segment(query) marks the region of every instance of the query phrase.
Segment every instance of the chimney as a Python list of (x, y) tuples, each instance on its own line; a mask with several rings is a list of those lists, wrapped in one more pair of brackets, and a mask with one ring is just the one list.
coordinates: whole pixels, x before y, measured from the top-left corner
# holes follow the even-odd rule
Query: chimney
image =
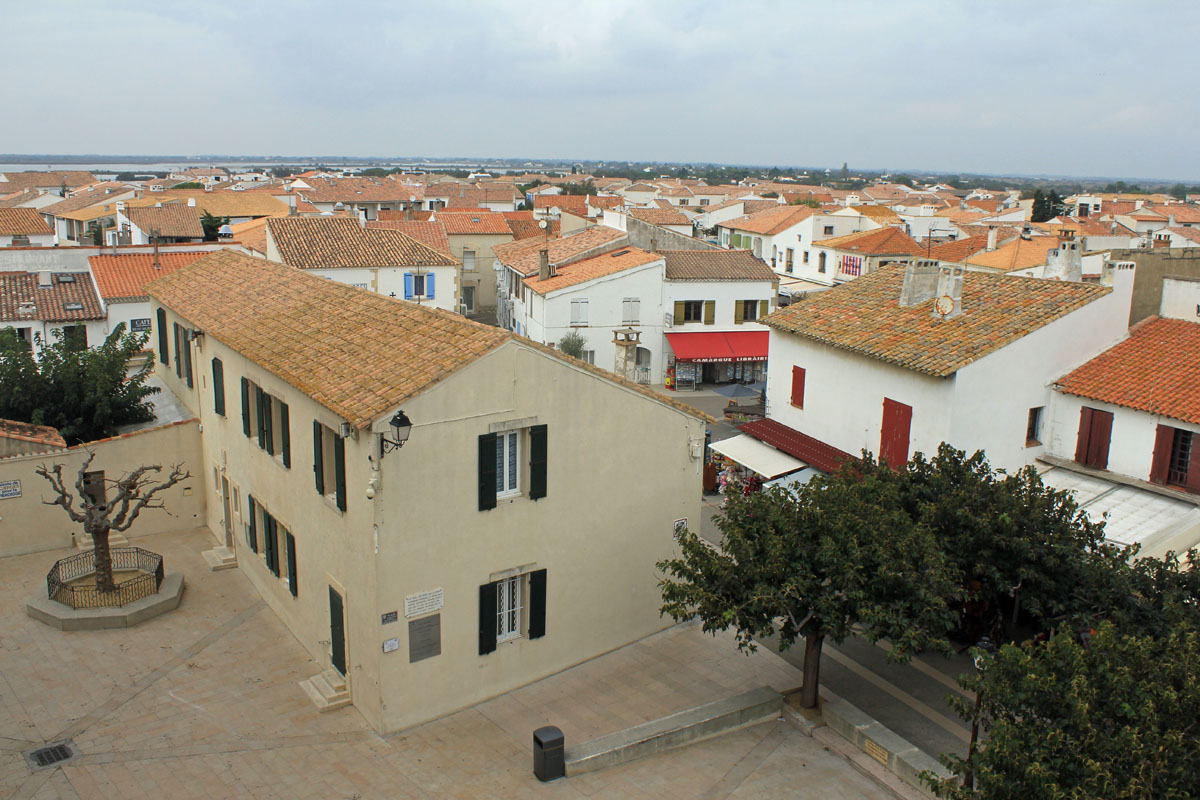
[(652, 253), (657, 253), (657, 239), (652, 237), (650, 241), (649, 252)]
[(899, 301), (900, 307), (905, 308), (913, 307), (932, 299), (935, 295), (938, 282), (938, 262), (934, 260), (921, 260), (907, 265)]
[(538, 280), (543, 281), (547, 280), (551, 277), (548, 253), (548, 249), (544, 248), (539, 251), (539, 267)]
[(962, 294), (964, 267), (946, 266), (940, 268), (937, 277), (936, 296), (932, 313), (934, 317), (944, 320), (959, 316), (962, 312)]
[(994, 226), (989, 226), (987, 237), (987, 242), (986, 251), (991, 252), (995, 250), (997, 246), (998, 236), (998, 229)]
[(47, 270), (38, 271), (38, 288), (51, 288), (53, 285), (53, 273)]
[(1168, 215), (1168, 227), (1176, 227), (1176, 216), (1173, 212)]
[(194, 197), (189, 197), (187, 203), (188, 207), (194, 207), (196, 206), (196, 202)]
[(1082, 254), (1080, 250), (1080, 244), (1075, 237), (1075, 231), (1070, 229), (1061, 229), (1059, 233), (1058, 248), (1047, 253), (1047, 258), (1042, 277), (1048, 279), (1082, 282)]

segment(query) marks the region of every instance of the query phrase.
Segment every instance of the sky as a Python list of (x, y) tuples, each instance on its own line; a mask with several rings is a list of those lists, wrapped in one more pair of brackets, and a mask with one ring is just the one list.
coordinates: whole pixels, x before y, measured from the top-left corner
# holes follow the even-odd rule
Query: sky
[(110, 2), (0, 0), (7, 34), (0, 58), (0, 153), (56, 153), (498, 157), (796, 165), (1005, 174), (1043, 174), (1200, 181), (1200, 50), (1200, 4), (1194, 0), (961, 2), (928, 0), (833, 2), (729, 0), (448, 0), (373, 2), (174, 0)]

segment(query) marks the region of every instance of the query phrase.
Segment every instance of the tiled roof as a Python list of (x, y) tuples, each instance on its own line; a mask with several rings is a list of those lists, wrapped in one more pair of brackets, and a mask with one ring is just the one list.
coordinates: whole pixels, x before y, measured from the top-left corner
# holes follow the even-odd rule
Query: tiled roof
[(98, 203), (109, 202), (133, 193), (134, 189), (124, 184), (113, 182), (104, 182), (78, 190), (69, 197), (40, 209), (41, 213), (56, 216), (66, 212), (78, 210)]
[(815, 242), (814, 246), (865, 255), (924, 255), (925, 248), (898, 228), (888, 226), (882, 228), (854, 233)]
[(531, 219), (508, 219), (507, 223), (513, 235), (514, 240), (519, 240), (548, 235), (555, 237), (561, 233), (561, 222), (557, 220), (546, 220), (548, 228), (541, 228), (539, 222)]
[(33, 208), (0, 208), (0, 235), (44, 235), (53, 233), (38, 210)]
[(929, 250), (929, 257), (943, 261), (952, 262), (961, 262), (974, 254), (986, 249), (988, 240), (987, 234), (979, 236), (971, 236), (938, 244), (932, 245)]
[(154, 206), (127, 208), (126, 215), (130, 221), (148, 235), (156, 235), (169, 238), (188, 238), (203, 239), (204, 233), (200, 214), (196, 207), (176, 203), (159, 207)]
[(366, 222), (366, 228), (388, 229), (399, 231), (436, 250), (447, 253), (451, 251), (445, 227), (439, 222), (411, 220), (379, 220)]
[(1200, 227), (1176, 227), (1163, 229), (1175, 235), (1188, 240), (1196, 244), (1200, 244)]
[(794, 226), (811, 216), (816, 210), (811, 207), (802, 205), (794, 206), (776, 204), (776, 207), (737, 219), (719, 223), (720, 227), (766, 235), (774, 235)]
[(6, 194), (30, 188), (42, 187), (52, 190), (58, 190), (64, 184), (69, 188), (91, 184), (96, 182), (94, 175), (86, 171), (57, 171), (43, 172), (39, 171), (13, 172), (6, 171), (0, 165), (0, 173), (5, 179), (0, 182), (0, 191)]
[(282, 263), (301, 268), (385, 267), (454, 265), (459, 262), (448, 253), (438, 251), (397, 230), (379, 229), (364, 229), (357, 220), (348, 217), (323, 216), (273, 218), (268, 221), (268, 231), (276, 246)]
[(824, 472), (834, 472), (847, 460), (852, 460), (854, 456), (776, 421), (769, 418), (765, 418), (740, 425), (738, 429), (767, 444)]
[(665, 259), (665, 276), (667, 280), (688, 281), (778, 281), (778, 277), (770, 267), (747, 250), (714, 249), (710, 250), (661, 250), (657, 252)]
[(8, 448), (12, 450), (19, 450), (24, 454), (36, 454), (58, 450), (66, 449), (66, 443), (58, 430), (52, 427), (32, 424), (8, 419), (0, 419), (0, 438), (23, 443), (19, 446)]
[(1066, 393), (1200, 425), (1200, 324), (1186, 320), (1151, 317), (1132, 329), (1128, 338), (1079, 367), (1058, 381), (1057, 388)]
[(481, 209), (478, 213), (464, 212), (449, 213), (441, 212), (435, 212), (433, 220), (443, 225), (447, 235), (500, 235), (511, 236), (511, 231), (503, 215), (497, 212), (489, 212)]
[(233, 240), (258, 253), (265, 255), (267, 250), (267, 241), (266, 224), (269, 218), (258, 218), (230, 225)]
[(629, 213), (634, 218), (650, 224), (662, 226), (669, 225), (691, 226), (690, 220), (679, 211), (673, 208), (669, 209), (659, 208), (632, 208)]
[(12, 208), (25, 207), (25, 204), (35, 200), (43, 195), (43, 192), (35, 189), (20, 190), (6, 195), (4, 189), (0, 187), (0, 208)]
[(1045, 265), (1047, 258), (1047, 253), (1058, 246), (1058, 238), (1054, 236), (1035, 236), (1027, 240), (1019, 237), (998, 247), (994, 251), (977, 253), (966, 260), (967, 265), (984, 267), (1006, 271), (1010, 271)]
[[(0, 272), (0, 322), (17, 322), (35, 320), (50, 322), (65, 322), (104, 319), (105, 315), (88, 273), (84, 272), (64, 273), (54, 273), (52, 285), (44, 288), (39, 286), (38, 273), (20, 272)], [(29, 302), (33, 304), (32, 313), (21, 313), (22, 304)]]
[(556, 268), (556, 274), (545, 281), (538, 280), (537, 274), (524, 278), (524, 284), (537, 294), (545, 294), (595, 279), (656, 262), (662, 260), (662, 254), (652, 253), (633, 247), (626, 247), (615, 251), (572, 262)]
[(292, 385), (361, 430), (381, 414), (509, 340), (512, 334), (427, 306), (420, 306), (312, 276), (287, 266), (230, 251), (221, 251), (149, 284), (149, 294), (211, 336)]
[(534, 197), (534, 209), (548, 209), (556, 207), (562, 211), (566, 211), (586, 218), (588, 211), (587, 195), (559, 195), (539, 195)]
[(558, 238), (534, 237), (498, 244), (493, 249), (495, 256), (506, 266), (519, 271), (526, 276), (537, 274), (539, 266), (538, 251), (544, 248), (549, 249), (549, 263), (554, 266), (615, 249), (628, 243), (628, 236), (622, 231), (604, 226), (595, 226)]
[(163, 275), (168, 274), (192, 263), (208, 253), (203, 251), (183, 252), (160, 252), (157, 257), (152, 253), (120, 254), (102, 254), (89, 257), (88, 261), (101, 295), (107, 302), (141, 300), (147, 299), (144, 285)]
[(296, 189), (297, 192), (313, 203), (344, 203), (407, 202), (410, 196), (423, 196), (418, 188), (391, 178), (313, 178), (304, 179), (312, 189)]
[(944, 377), (1112, 291), (1100, 285), (1038, 279), (969, 271), (963, 276), (962, 314), (944, 321), (932, 316), (933, 299), (907, 309), (898, 306), (905, 270), (903, 265), (889, 265), (825, 292), (813, 294), (764, 318), (763, 323), (780, 332), (791, 333), (930, 375)]
[(879, 205), (859, 205), (850, 207), (856, 212), (881, 224), (890, 225), (901, 223), (902, 221), (899, 215), (891, 209), (885, 206)]

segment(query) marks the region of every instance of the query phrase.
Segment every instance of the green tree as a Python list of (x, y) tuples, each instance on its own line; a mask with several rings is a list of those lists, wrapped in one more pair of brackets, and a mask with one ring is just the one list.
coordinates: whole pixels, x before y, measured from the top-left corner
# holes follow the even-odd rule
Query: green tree
[(1189, 188), (1185, 185), (1181, 183), (1178, 183), (1170, 187), (1169, 194), (1179, 200), (1185, 200), (1189, 192)]
[(571, 331), (562, 337), (558, 344), (558, 349), (565, 354), (582, 359), (586, 344), (586, 339), (579, 331)]
[(1049, 199), (1040, 188), (1034, 191), (1031, 213), (1031, 222), (1044, 222), (1050, 219), (1053, 215), (1050, 210)]
[(567, 182), (561, 185), (564, 195), (597, 195), (598, 191), (592, 179), (581, 182)]
[(847, 162), (844, 162), (840, 171), (840, 177), (842, 180), (846, 180), (850, 177), (850, 173)]
[(174, 190), (193, 189), (204, 189), (204, 185), (202, 182), (194, 181), (189, 181), (169, 187)]
[(715, 518), (722, 535), (719, 550), (686, 529), (680, 535), (681, 556), (657, 564), (666, 577), (659, 582), (664, 602), (661, 611), (678, 621), (698, 617), (706, 633), (734, 628), (739, 649), (755, 650), (755, 640), (778, 634), (780, 650), (788, 649), (800, 635), (805, 637), (803, 706), (812, 708), (818, 703), (820, 654), (826, 637), (838, 643), (856, 631), (871, 641), (886, 638), (894, 645), (888, 657), (901, 662), (923, 647), (942, 648), (956, 617), (947, 599), (956, 595), (953, 577), (933, 535), (901, 510), (896, 481), (881, 480), (882, 472), (871, 461), (846, 464), (838, 474), (816, 477), (794, 494), (778, 487), (751, 493), (727, 492), (724, 510)]
[(773, 190), (769, 190), (761, 194), (762, 198), (767, 199), (771, 199), (778, 198), (779, 194)]
[(1004, 646), (993, 658), (983, 657), (982, 671), (959, 680), (965, 689), (980, 693), (978, 706), (955, 696), (950, 699), (964, 719), (977, 717), (988, 735), (984, 743), (968, 761), (958, 756), (942, 756), (955, 777), (940, 782), (927, 774), (926, 779), (941, 797), (965, 800), (1071, 800), (1197, 797), (1200, 769), (1200, 631), (1182, 624), (1163, 637), (1123, 636), (1111, 622), (1080, 634), (1070, 627), (1057, 630), (1046, 642)]
[(43, 344), (40, 335), (35, 336), (35, 348), (40, 347), (39, 357), (35, 359), (28, 344), (18, 339), (11, 328), (0, 330), (0, 417), (56, 428), (70, 445), (115, 435), (118, 426), (154, 419), (154, 411), (149, 397), (161, 390), (145, 384), (153, 371), (152, 359), (130, 373), (129, 360), (142, 351), (149, 338), (149, 333), (128, 333), (121, 322), (98, 347), (81, 349), (73, 336), (55, 329), (53, 342)]
[(788, 204), (793, 205), (801, 205), (816, 208), (821, 208), (821, 203), (815, 197), (802, 198), (796, 197)]
[(228, 225), (230, 221), (229, 217), (220, 217), (214, 216), (206, 210), (201, 217), (201, 224), (204, 229), (204, 241), (214, 241), (218, 239), (219, 234), (219, 230), (223, 225)]

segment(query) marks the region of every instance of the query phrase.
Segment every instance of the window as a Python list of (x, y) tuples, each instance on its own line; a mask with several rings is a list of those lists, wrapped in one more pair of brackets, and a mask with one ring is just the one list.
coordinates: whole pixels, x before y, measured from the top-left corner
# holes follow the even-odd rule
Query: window
[(1109, 451), (1113, 418), (1112, 412), (1086, 407), (1081, 408), (1080, 421), (1075, 459), (1080, 464), (1098, 469), (1107, 469), (1107, 462)]
[(241, 392), (243, 427), (243, 433), (248, 438), (253, 437), (259, 447), (273, 457), (286, 468), (291, 467), (290, 415), (288, 405), (265, 391), (255, 383), (243, 377), (241, 381)]
[(573, 299), (570, 306), (571, 310), (570, 324), (573, 326), (586, 326), (588, 323), (588, 299)]
[(105, 473), (102, 471), (89, 471), (84, 473), (84, 491), (92, 505), (99, 505), (107, 502), (106, 491)]
[(316, 491), (327, 499), (334, 503), (339, 510), (344, 512), (347, 507), (345, 460), (345, 441), (335, 431), (314, 419), (313, 424), (313, 465)]
[(543, 569), (519, 574), (501, 573), (502, 577), (480, 586), (479, 623), (479, 655), (486, 655), (496, 650), (498, 643), (526, 638), (531, 640), (543, 637), (546, 631), (547, 571)]
[(1026, 439), (1026, 447), (1037, 446), (1041, 444), (1041, 430), (1044, 407), (1034, 407), (1029, 409), (1028, 415)]
[(213, 381), (214, 405), (214, 412), (221, 416), (226, 416), (225, 395), (223, 373), (223, 362), (218, 358), (214, 357), (211, 361)]
[(514, 498), (526, 491), (530, 499), (537, 500), (547, 496), (547, 426), (536, 425), (528, 428), (498, 431), (480, 435), (478, 443), (479, 491), (478, 508), (482, 511), (496, 508), (498, 500)]
[(703, 301), (683, 301), (683, 322), (698, 322), (702, 321), (703, 311)]
[(435, 275), (431, 273), (404, 273), (404, 299), (408, 300), (421, 299), (435, 299)]
[(463, 250), (463, 268), (467, 271), (475, 271), (476, 267), (476, 252), (471, 250)]
[(834, 231), (834, 225), (825, 225), (823, 231), (824, 235), (829, 236), (833, 235)]
[(639, 324), (640, 316), (640, 298), (624, 298), (622, 302), (622, 323), (628, 325), (633, 324)]
[(259, 503), (252, 496), (249, 501), (250, 509), (248, 536), (252, 550), (256, 553), (260, 551), (259, 542), (267, 569), (276, 577), (287, 580), (289, 591), (294, 597), (298, 596), (298, 580), (295, 536)]
[(1200, 438), (1195, 432), (1166, 425), (1158, 425), (1155, 440), (1150, 478), (1152, 482), (1178, 487), (1193, 492), (1200, 492)]
[(818, 273), (826, 273), (826, 252), (823, 251), (819, 253), (818, 264)]
[(582, 354), (582, 360), (589, 364), (595, 364), (595, 350), (584, 350)]
[(164, 365), (169, 365), (169, 345), (167, 329), (166, 314), (165, 309), (158, 307), (156, 317), (157, 315), (159, 361)]
[(709, 205), (710, 201), (708, 198), (700, 198), (699, 201), (699, 205), (701, 206), (705, 206)]
[(785, 268), (787, 273), (793, 273), (794, 248), (786, 248), (785, 255)]
[(912, 411), (912, 407), (885, 397), (883, 401), (883, 412), (881, 428), (880, 462), (886, 462), (894, 469), (901, 469), (908, 462)]
[(689, 204), (689, 200), (685, 198), (680, 198), (679, 204), (682, 206), (685, 206)]
[(743, 300), (741, 301), (735, 301), (735, 324), (740, 324), (745, 321), (753, 321), (766, 314), (767, 308), (767, 300)]
[(803, 253), (802, 263), (806, 264), (810, 263), (809, 262), (809, 251), (805, 250)]
[(1194, 437), (1191, 431), (1175, 429), (1172, 439), (1172, 446), (1168, 463), (1167, 485), (1188, 486), (1189, 470)]
[(792, 371), (792, 378), (790, 402), (794, 406), (803, 410), (804, 402), (804, 394), (806, 374), (806, 369), (797, 366), (793, 366)]

